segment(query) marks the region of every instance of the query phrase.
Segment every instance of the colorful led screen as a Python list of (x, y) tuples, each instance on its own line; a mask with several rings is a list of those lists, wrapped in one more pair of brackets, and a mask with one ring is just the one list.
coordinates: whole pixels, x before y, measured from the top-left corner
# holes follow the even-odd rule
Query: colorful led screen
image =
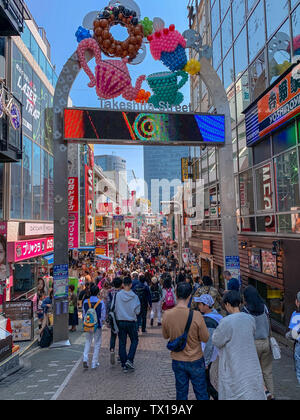
[(190, 145), (203, 144), (225, 144), (225, 120), (224, 116), (216, 115), (157, 113), (123, 112), (99, 110), (77, 109), (65, 109), (65, 115), (64, 134), (66, 140), (93, 143), (145, 144), (165, 145), (172, 144)]

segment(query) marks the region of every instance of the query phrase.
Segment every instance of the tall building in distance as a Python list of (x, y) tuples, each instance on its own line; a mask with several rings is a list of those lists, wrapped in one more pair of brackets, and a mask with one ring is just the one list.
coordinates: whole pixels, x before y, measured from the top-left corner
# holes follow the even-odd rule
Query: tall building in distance
[[(300, 208), (299, 119), (300, 107), (295, 98), (300, 89), (299, 79), (300, 67), (296, 65), (300, 54), (300, 2), (296, 0), (189, 0), (187, 4), (189, 12), (190, 27), (199, 32), (203, 39), (203, 44), (212, 45), (212, 65), (223, 83), (230, 105), (234, 166), (237, 216), (240, 250), (241, 275), (244, 286), (254, 285), (266, 302), (275, 327), (284, 332), (294, 306), (294, 297), (299, 287), (295, 256), (300, 254)], [(205, 219), (194, 231), (190, 245), (195, 252), (200, 253), (202, 275), (209, 274), (213, 276), (217, 286), (224, 287), (221, 223), (221, 207), (219, 185), (218, 154), (215, 148), (208, 148), (199, 158), (200, 178), (205, 180)], [(191, 77), (191, 99), (194, 111), (213, 112), (214, 108), (210, 95), (200, 76)], [(210, 245), (207, 251), (203, 251), (206, 244)], [(196, 51), (191, 51), (191, 55), (197, 57)]]
[[(171, 200), (176, 193), (176, 185), (181, 184), (181, 159), (189, 156), (189, 147), (153, 146), (144, 146), (144, 180), (147, 187), (148, 193), (145, 190), (145, 198), (150, 200), (153, 212), (161, 212), (162, 208), (161, 201), (166, 201)], [(153, 188), (155, 180), (162, 183), (162, 180), (166, 180), (172, 183), (166, 197), (163, 197), (163, 188)]]
[(103, 171), (126, 171), (126, 160), (120, 157), (113, 155), (101, 155), (99, 156), (95, 156), (95, 163), (103, 169)]

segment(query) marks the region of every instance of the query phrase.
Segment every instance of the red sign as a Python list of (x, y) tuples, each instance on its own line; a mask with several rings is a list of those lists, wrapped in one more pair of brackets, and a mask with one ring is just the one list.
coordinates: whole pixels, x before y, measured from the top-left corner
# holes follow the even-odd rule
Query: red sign
[(78, 213), (69, 213), (69, 246), (68, 244), (69, 249), (79, 248), (79, 226)]
[(78, 178), (76, 177), (69, 177), (68, 182), (68, 211), (71, 212), (78, 212)]
[(98, 203), (97, 210), (97, 212), (101, 214), (105, 214), (112, 213), (113, 211), (113, 204), (111, 203)]
[(54, 237), (50, 237), (48, 238), (44, 238), (36, 240), (32, 240), (24, 241), (9, 243), (7, 244), (8, 256), (8, 262), (16, 262), (36, 257), (41, 256), (54, 251)]
[(106, 231), (100, 231), (96, 232), (96, 238), (100, 240), (103, 240), (108, 238), (108, 232)]

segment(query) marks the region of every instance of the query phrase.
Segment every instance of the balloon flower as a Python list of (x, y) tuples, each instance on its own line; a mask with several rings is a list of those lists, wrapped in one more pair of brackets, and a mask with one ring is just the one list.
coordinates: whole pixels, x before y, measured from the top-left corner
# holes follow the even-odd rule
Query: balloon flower
[(86, 29), (81, 26), (80, 26), (76, 32), (75, 35), (77, 39), (77, 41), (79, 44), (82, 40), (87, 39), (92, 37), (90, 31)]
[(135, 102), (140, 103), (146, 103), (148, 102), (151, 95), (151, 93), (142, 89), (138, 92), (137, 99), (136, 97)]
[(188, 73), (193, 76), (199, 73), (201, 69), (201, 66), (199, 62), (195, 59), (190, 59), (192, 60), (189, 60), (184, 69), (184, 71)]

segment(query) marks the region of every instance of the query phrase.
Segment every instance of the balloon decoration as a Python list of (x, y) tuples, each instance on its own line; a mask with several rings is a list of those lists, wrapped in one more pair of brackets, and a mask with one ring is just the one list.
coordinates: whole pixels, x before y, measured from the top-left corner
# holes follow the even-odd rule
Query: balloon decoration
[[(79, 27), (75, 35), (79, 44), (77, 51), (80, 64), (90, 79), (89, 87), (95, 87), (98, 96), (103, 99), (112, 99), (120, 96), (129, 101), (134, 101), (141, 104), (150, 103), (156, 108), (160, 108), (160, 103), (164, 102), (170, 105), (180, 105), (185, 98), (179, 90), (188, 82), (188, 74), (195, 75), (201, 71), (200, 63), (196, 59), (187, 60), (186, 48), (193, 48), (198, 50), (199, 56), (208, 51), (207, 46), (202, 46), (202, 37), (193, 30), (188, 30), (181, 34), (172, 23), (168, 28), (160, 17), (152, 20), (148, 17), (142, 19), (139, 7), (134, 0), (110, 0), (110, 4), (99, 12), (90, 12), (83, 21), (83, 26)], [(160, 60), (170, 71), (162, 72), (149, 75), (147, 81), (154, 95), (141, 88), (146, 76), (139, 76), (134, 87), (127, 66), (141, 63), (146, 55), (146, 44), (148, 39), (151, 55), (156, 60)], [(111, 35), (111, 26), (120, 25), (128, 30), (128, 38), (124, 41), (118, 41)], [(96, 66), (94, 74), (87, 63), (85, 54), (87, 50), (94, 54), (96, 61)], [(102, 60), (102, 53), (116, 60)], [(89, 29), (93, 30), (92, 36)]]
[[(127, 66), (128, 59), (126, 57), (122, 60), (101, 60), (101, 50), (98, 43), (95, 39), (84, 39), (79, 45), (77, 51), (78, 58), (81, 66), (90, 78), (89, 87), (96, 87), (96, 90), (99, 97), (105, 99), (112, 99), (122, 95), (124, 99), (131, 101), (135, 100), (141, 88), (142, 83), (146, 78), (146, 76), (140, 76), (137, 80), (135, 88), (131, 85), (131, 78)], [(88, 65), (86, 60), (85, 53), (88, 50), (94, 53), (96, 61), (96, 66), (95, 75), (93, 74)]]

